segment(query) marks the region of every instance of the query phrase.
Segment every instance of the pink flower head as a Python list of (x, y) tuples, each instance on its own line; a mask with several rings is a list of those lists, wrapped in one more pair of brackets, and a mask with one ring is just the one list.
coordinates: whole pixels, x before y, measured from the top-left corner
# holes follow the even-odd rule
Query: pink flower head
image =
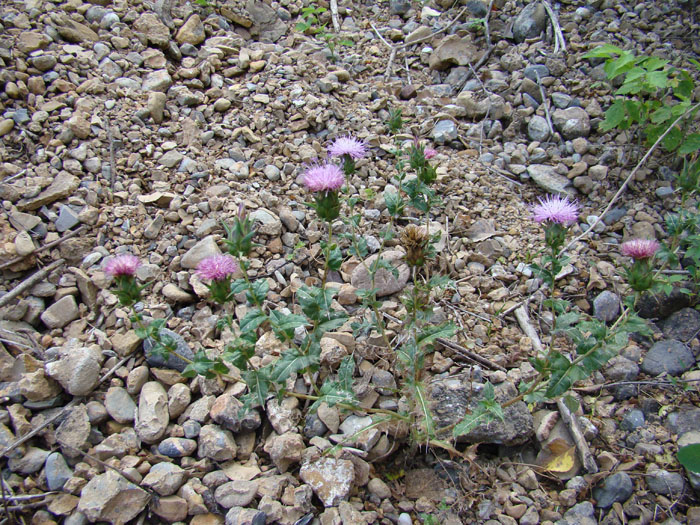
[(550, 195), (540, 199), (539, 204), (533, 207), (533, 220), (538, 223), (547, 222), (556, 223), (567, 226), (577, 221), (579, 208), (576, 202), (569, 201), (567, 197), (562, 197), (555, 195)]
[(364, 157), (367, 152), (367, 145), (362, 141), (350, 136), (337, 138), (328, 148), (328, 153), (330, 157), (340, 157), (347, 155), (356, 160)]
[(631, 257), (635, 259), (645, 259), (653, 257), (659, 247), (659, 243), (655, 240), (643, 239), (635, 239), (624, 242), (621, 246), (621, 250), (623, 255)]
[(126, 255), (121, 255), (111, 258), (105, 263), (104, 268), (105, 273), (114, 277), (123, 276), (134, 276), (137, 270), (141, 265), (139, 258), (133, 255), (125, 254)]
[(428, 160), (436, 156), (437, 152), (434, 148), (426, 147), (424, 150), (424, 157), (427, 161)]
[(326, 164), (313, 166), (308, 169), (304, 177), (304, 183), (312, 192), (324, 192), (335, 191), (341, 188), (345, 181), (344, 175), (341, 169), (334, 164), (328, 163)]
[(228, 255), (214, 255), (201, 260), (197, 267), (196, 273), (201, 279), (209, 281), (222, 281), (228, 278), (238, 270), (238, 266), (234, 258)]

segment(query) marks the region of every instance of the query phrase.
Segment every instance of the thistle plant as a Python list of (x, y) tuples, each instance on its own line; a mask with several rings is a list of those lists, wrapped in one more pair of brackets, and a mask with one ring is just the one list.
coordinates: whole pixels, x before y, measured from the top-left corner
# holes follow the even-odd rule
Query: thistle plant
[(328, 155), (332, 158), (337, 158), (342, 159), (344, 172), (346, 176), (352, 175), (355, 171), (355, 161), (364, 157), (367, 152), (366, 144), (362, 141), (350, 136), (337, 138), (328, 148)]
[(622, 243), (621, 248), (622, 254), (633, 259), (633, 264), (625, 270), (627, 280), (631, 288), (635, 291), (637, 295), (652, 288), (655, 282), (652, 260), (659, 247), (659, 243), (655, 240), (641, 239), (635, 239)]

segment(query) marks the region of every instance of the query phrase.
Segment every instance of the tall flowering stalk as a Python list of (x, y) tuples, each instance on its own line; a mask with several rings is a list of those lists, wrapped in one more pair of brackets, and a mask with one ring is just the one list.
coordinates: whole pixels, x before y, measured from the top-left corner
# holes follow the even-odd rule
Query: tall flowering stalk
[(579, 209), (578, 204), (569, 200), (568, 198), (555, 195), (551, 195), (540, 199), (538, 204), (534, 206), (532, 219), (536, 222), (542, 224), (545, 230), (545, 243), (550, 252), (543, 257), (544, 266), (533, 265), (533, 269), (548, 280), (550, 290), (554, 290), (556, 276), (562, 269), (568, 259), (561, 256), (561, 249), (566, 239), (569, 227), (577, 221)]
[(645, 239), (635, 239), (622, 243), (621, 248), (622, 254), (633, 259), (633, 263), (630, 267), (626, 268), (626, 276), (631, 288), (639, 294), (652, 288), (655, 283), (653, 266), (652, 261), (660, 245), (657, 241)]
[(355, 161), (364, 157), (367, 152), (367, 145), (362, 141), (350, 136), (346, 136), (337, 138), (328, 148), (328, 155), (332, 158), (340, 158), (343, 162), (343, 169), (346, 176), (352, 175), (355, 170)]

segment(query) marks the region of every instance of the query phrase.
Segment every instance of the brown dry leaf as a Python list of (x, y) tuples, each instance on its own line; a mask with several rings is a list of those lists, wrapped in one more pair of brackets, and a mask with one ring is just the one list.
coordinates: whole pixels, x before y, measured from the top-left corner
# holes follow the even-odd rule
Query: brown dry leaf
[(561, 438), (557, 438), (548, 444), (550, 454), (542, 466), (545, 469), (552, 472), (562, 473), (570, 471), (574, 467), (575, 459), (575, 445), (571, 445)]

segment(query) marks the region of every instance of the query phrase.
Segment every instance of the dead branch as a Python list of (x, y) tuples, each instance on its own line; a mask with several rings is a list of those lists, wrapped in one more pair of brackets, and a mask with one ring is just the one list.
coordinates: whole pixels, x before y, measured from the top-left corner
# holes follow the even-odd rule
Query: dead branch
[(0, 264), (0, 270), (4, 269), (20, 262), (30, 255), (34, 255), (50, 249), (60, 244), (66, 240), (79, 234), (84, 232), (87, 226), (83, 224), (75, 230), (69, 231), (60, 238), (44, 245), (36, 249), (25, 256), (20, 256), (4, 263)]
[(46, 277), (53, 270), (65, 262), (62, 258), (55, 261), (49, 265), (39, 270), (23, 281), (6, 294), (0, 297), (0, 307), (4, 306), (21, 294)]
[(579, 458), (585, 470), (589, 473), (593, 474), (599, 471), (597, 464), (589, 448), (586, 440), (580, 427), (578, 422), (574, 416), (561, 398), (558, 398), (557, 405), (562, 419), (567, 426), (568, 430), (574, 441), (576, 446)]

